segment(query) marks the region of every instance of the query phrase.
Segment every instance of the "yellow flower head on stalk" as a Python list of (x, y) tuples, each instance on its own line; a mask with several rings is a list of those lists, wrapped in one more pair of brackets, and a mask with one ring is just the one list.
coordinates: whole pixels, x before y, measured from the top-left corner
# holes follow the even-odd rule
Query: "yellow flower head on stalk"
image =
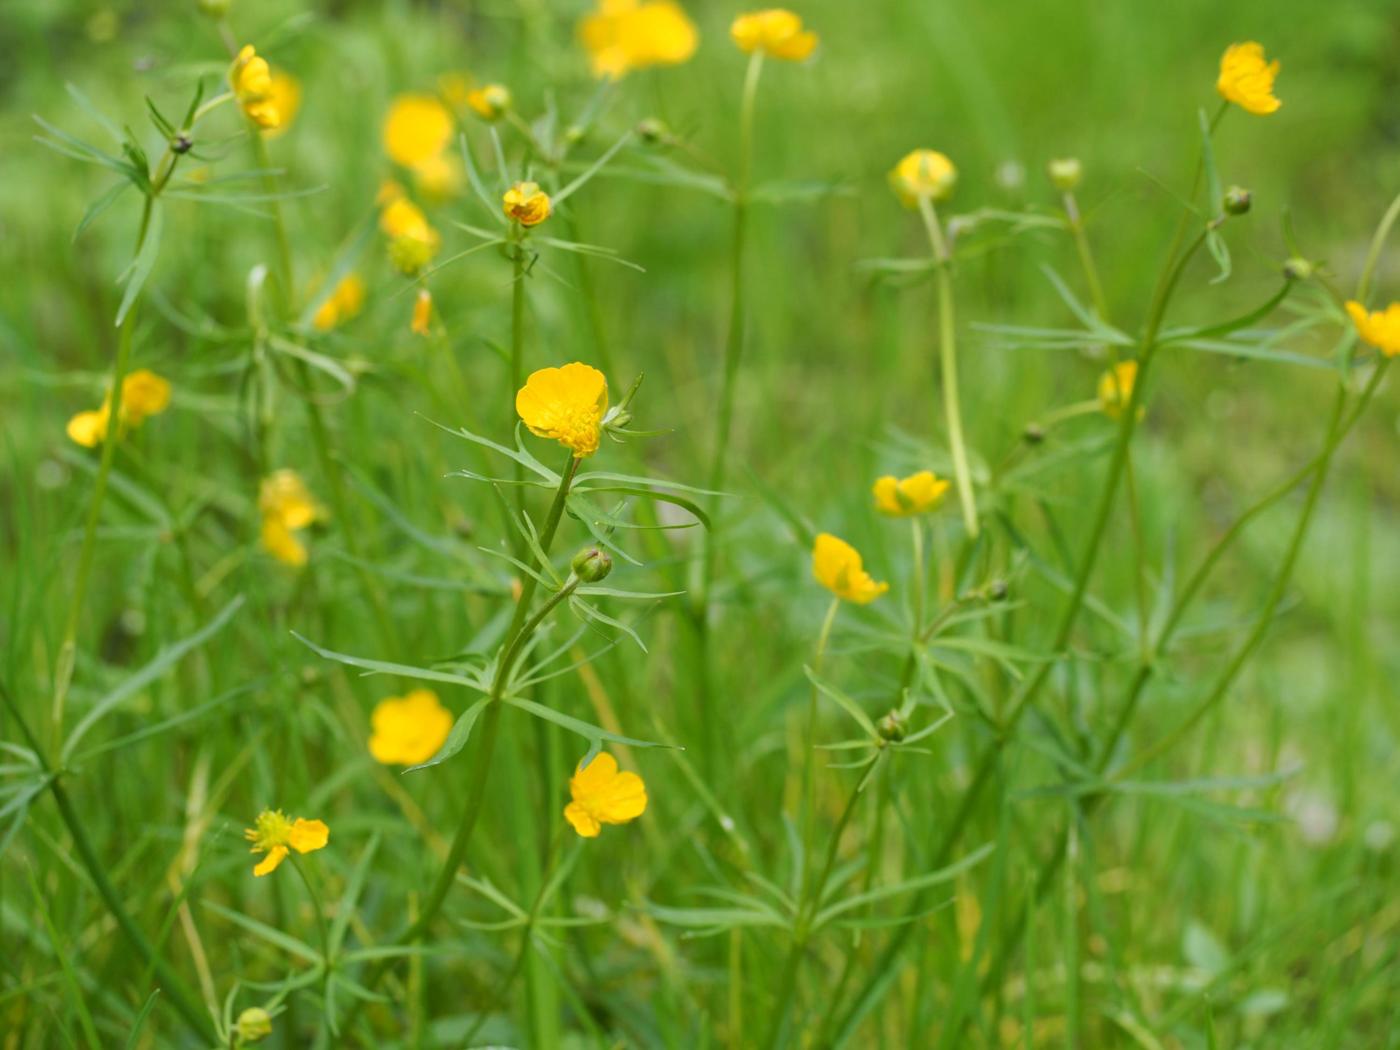
[(466, 106), (480, 118), (487, 121), (496, 121), (503, 117), (511, 109), (513, 102), (511, 93), (505, 85), (492, 83), (470, 90), (465, 97)]
[(820, 533), (815, 539), (813, 551), (813, 570), (815, 578), (839, 598), (858, 604), (869, 604), (890, 589), (887, 582), (877, 582), (864, 570), (862, 556), (851, 545), (830, 533)]
[(266, 854), (253, 870), (254, 877), (262, 877), (277, 869), (291, 848), (303, 854), (318, 850), (328, 845), (329, 827), (322, 821), (299, 818), (293, 821), (286, 817), (281, 810), (265, 810), (257, 816), (254, 827), (245, 829), (245, 838), (253, 844), (249, 852)]
[(296, 534), (324, 516), (322, 510), (312, 497), (303, 480), (295, 471), (285, 468), (276, 471), (262, 480), (259, 495), (259, 509), (262, 517), (261, 540), (263, 548), (284, 564), (296, 567), (304, 566), (308, 559), (307, 549)]
[(1255, 115), (1268, 115), (1277, 111), (1283, 103), (1273, 94), (1274, 82), (1281, 66), (1278, 60), (1267, 63), (1262, 45), (1253, 41), (1229, 45), (1222, 57), (1216, 89), (1224, 99)]
[(267, 100), (278, 115), (278, 124), (274, 127), (264, 129), (264, 135), (269, 138), (277, 137), (289, 129), (299, 111), (302, 97), (302, 89), (300, 81), (294, 76), (282, 70), (272, 70)]
[(389, 251), (391, 262), (402, 273), (412, 276), (421, 271), (436, 254), (441, 242), (439, 234), (432, 228), (423, 212), (402, 193), (402, 188), (395, 183), (391, 183), (380, 189), (380, 199), (384, 206), (380, 215), (380, 227), (389, 239)]
[(464, 181), (464, 173), (461, 161), (449, 150), (418, 163), (412, 170), (415, 188), (425, 197), (435, 202), (440, 202), (455, 196), (461, 191)]
[(1112, 419), (1119, 419), (1132, 396), (1138, 369), (1137, 362), (1130, 360), (1121, 362), (1101, 375), (1098, 382), (1097, 393), (1102, 411)]
[(331, 292), (321, 304), (313, 318), (313, 326), (322, 331), (328, 330), (358, 314), (363, 307), (366, 291), (365, 283), (357, 274), (351, 273), (342, 278)]
[(906, 207), (917, 207), (920, 200), (941, 201), (951, 195), (957, 180), (957, 169), (945, 154), (929, 149), (916, 149), (907, 154), (889, 174), (891, 188)]
[(760, 51), (773, 58), (791, 61), (802, 61), (810, 56), (818, 44), (818, 34), (803, 29), (802, 19), (790, 10), (774, 8), (740, 15), (731, 24), (730, 35), (737, 47), (746, 54)]
[(414, 335), (426, 336), (430, 333), (430, 329), (433, 310), (433, 302), (431, 293), (427, 288), (422, 288), (418, 291), (415, 301), (411, 321), (411, 330)]
[(453, 725), (452, 714), (440, 703), (436, 693), (426, 689), (416, 689), (401, 698), (390, 697), (380, 701), (373, 710), (371, 717), (372, 733), (368, 742), (369, 751), (375, 760), (383, 764), (416, 765), (425, 762), (440, 750)]
[(590, 838), (598, 836), (603, 824), (619, 825), (635, 819), (645, 811), (647, 804), (646, 787), (641, 777), (631, 771), (619, 771), (616, 760), (608, 753), (600, 752), (585, 766), (580, 763), (569, 783), (572, 801), (564, 808), (564, 817), (580, 836)]
[(277, 105), (270, 68), (266, 60), (258, 56), (253, 45), (244, 45), (230, 67), (228, 77), (235, 99), (247, 117), (264, 130), (278, 128), (282, 122), (282, 115)]
[(1400, 354), (1400, 302), (1393, 302), (1383, 311), (1368, 312), (1362, 304), (1353, 300), (1345, 304), (1348, 313), (1356, 327), (1361, 339), (1380, 350), (1387, 358)]
[(926, 513), (937, 509), (942, 503), (951, 485), (947, 480), (938, 478), (932, 471), (924, 470), (901, 479), (889, 475), (881, 477), (874, 483), (873, 492), (877, 509), (884, 514), (903, 517)]
[(599, 0), (596, 9), (580, 21), (578, 30), (579, 40), (588, 54), (592, 73), (597, 77), (620, 78), (631, 71), (652, 66), (681, 64), (692, 57), (698, 45), (698, 33), (694, 24), (679, 5), (671, 0)]
[[(120, 432), (138, 426), (147, 418), (165, 411), (170, 402), (171, 388), (169, 381), (147, 369), (138, 369), (124, 377), (122, 385), (122, 403), (120, 411)], [(104, 441), (108, 435), (110, 418), (108, 404), (108, 396), (104, 394), (103, 405), (98, 409), (79, 413), (72, 417), (67, 426), (67, 435), (75, 442), (85, 447), (92, 448)]]
[(575, 458), (584, 458), (598, 451), (601, 433), (601, 423), (608, 406), (608, 390), (606, 378), (600, 370), (579, 362), (574, 362), (560, 367), (550, 367), (533, 372), (516, 395), (516, 411), (530, 431), (537, 436), (552, 439), (573, 450)]
[(410, 169), (440, 154), (450, 142), (453, 132), (453, 118), (447, 107), (436, 96), (423, 94), (401, 94), (393, 100), (383, 126), (382, 136), (385, 150), (392, 161)]
[(552, 212), (552, 203), (549, 197), (534, 181), (517, 182), (503, 195), (502, 202), (504, 215), (526, 227), (532, 227), (538, 225), (548, 219)]

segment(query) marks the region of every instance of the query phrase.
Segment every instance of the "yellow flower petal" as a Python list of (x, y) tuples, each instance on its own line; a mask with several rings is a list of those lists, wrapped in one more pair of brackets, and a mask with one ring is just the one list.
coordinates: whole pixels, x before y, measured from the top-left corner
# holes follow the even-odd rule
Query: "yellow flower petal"
[(907, 516), (933, 511), (941, 504), (951, 485), (948, 481), (937, 478), (933, 472), (925, 470), (901, 479), (891, 476), (880, 477), (874, 484), (873, 491), (877, 509), (883, 513), (894, 516)]
[(436, 693), (426, 689), (417, 689), (400, 698), (390, 697), (378, 702), (371, 716), (372, 733), (367, 745), (373, 757), (382, 764), (416, 765), (428, 760), (439, 751), (451, 730), (453, 723), (452, 715), (439, 701)]
[(698, 33), (693, 23), (678, 4), (667, 0), (641, 3), (636, 0), (600, 0), (596, 10), (581, 20), (578, 31), (579, 39), (589, 56), (591, 70), (595, 76), (619, 78), (631, 71), (652, 66), (681, 64), (693, 56), (698, 43)]
[(937, 202), (945, 199), (952, 193), (957, 177), (956, 168), (945, 154), (931, 149), (916, 149), (907, 154), (890, 173), (889, 178), (892, 189), (906, 207), (917, 207), (921, 197)]
[(253, 868), (253, 876), (262, 877), (276, 870), (289, 853), (287, 847), (279, 845), (271, 848), (263, 859)]
[(1136, 362), (1131, 360), (1121, 362), (1115, 367), (1104, 372), (1099, 379), (1097, 392), (1102, 411), (1111, 418), (1118, 419), (1130, 401), (1135, 383), (1138, 366)]
[(321, 849), (327, 845), (329, 836), (329, 828), (323, 821), (298, 818), (291, 827), (287, 845), (303, 854)]
[(385, 151), (393, 161), (405, 167), (412, 168), (442, 152), (450, 141), (453, 133), (453, 121), (450, 111), (436, 96), (420, 94), (405, 94), (394, 98), (385, 120), (382, 135)]
[(644, 782), (638, 775), (629, 771), (619, 771), (615, 758), (606, 752), (599, 752), (587, 766), (578, 766), (569, 784), (572, 801), (565, 807), (565, 818), (582, 837), (596, 837), (602, 824), (622, 824), (634, 819), (646, 811), (647, 799)]
[(545, 368), (532, 373), (516, 396), (517, 413), (530, 431), (540, 437), (551, 438), (572, 449), (576, 457), (581, 458), (594, 454), (599, 446), (602, 420), (608, 405), (607, 378), (598, 370), (578, 361), (558, 368)]
[(1270, 115), (1283, 105), (1273, 93), (1274, 82), (1280, 67), (1279, 61), (1267, 62), (1262, 45), (1253, 41), (1229, 45), (1221, 58), (1217, 89), (1222, 97), (1254, 115)]
[(1400, 302), (1393, 302), (1383, 311), (1368, 312), (1360, 302), (1347, 301), (1346, 309), (1362, 340), (1376, 348), (1388, 357), (1400, 354)]
[(81, 412), (73, 416), (67, 424), (66, 431), (69, 438), (79, 445), (89, 448), (95, 447), (105, 439), (108, 429), (108, 411), (105, 405), (101, 409)]
[(549, 196), (534, 182), (518, 182), (503, 194), (502, 203), (503, 211), (506, 216), (526, 227), (533, 227), (545, 221), (552, 212), (552, 203)]
[(571, 802), (565, 806), (564, 814), (566, 819), (569, 823), (580, 836), (587, 838), (597, 837), (601, 830), (601, 823), (591, 815), (587, 809), (577, 802)]
[(739, 49), (747, 53), (760, 51), (774, 58), (791, 61), (801, 61), (809, 57), (819, 43), (816, 33), (804, 30), (801, 18), (790, 10), (775, 8), (744, 14), (733, 20), (730, 31), (732, 40)]
[(867, 604), (884, 594), (890, 588), (887, 582), (877, 582), (864, 570), (862, 557), (851, 545), (830, 533), (821, 533), (815, 538), (813, 552), (813, 570), (815, 578), (839, 598), (858, 604)]

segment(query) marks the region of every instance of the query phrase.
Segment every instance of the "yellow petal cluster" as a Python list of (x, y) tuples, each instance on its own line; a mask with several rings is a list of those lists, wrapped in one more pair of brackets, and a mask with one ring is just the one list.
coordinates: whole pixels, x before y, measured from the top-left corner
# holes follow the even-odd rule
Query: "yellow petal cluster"
[(301, 478), (294, 470), (284, 468), (274, 472), (262, 481), (259, 494), (259, 509), (262, 520), (260, 538), (265, 550), (283, 563), (295, 567), (304, 566), (309, 558), (307, 548), (297, 534), (325, 516)]
[(933, 511), (941, 505), (950, 487), (948, 480), (938, 478), (932, 471), (924, 470), (901, 479), (891, 475), (879, 477), (874, 484), (873, 491), (877, 510), (891, 516), (910, 516)]
[(606, 378), (601, 371), (579, 361), (559, 367), (546, 368), (533, 372), (516, 395), (516, 411), (533, 435), (555, 440), (572, 450), (576, 459), (593, 455), (599, 447), (602, 420), (608, 406), (608, 390)]
[(695, 26), (680, 5), (672, 0), (599, 0), (596, 9), (580, 21), (578, 31), (579, 39), (588, 55), (592, 72), (597, 77), (619, 78), (634, 70), (655, 66), (680, 64), (692, 58), (698, 43), (698, 33)]
[(250, 853), (266, 854), (253, 870), (254, 877), (262, 877), (277, 869), (292, 848), (302, 855), (327, 846), (330, 828), (322, 821), (299, 818), (292, 822), (281, 810), (263, 810), (256, 819), (254, 827), (245, 829), (245, 838), (252, 843)]
[(313, 318), (313, 326), (322, 331), (328, 330), (358, 314), (363, 307), (366, 291), (365, 283), (357, 274), (351, 273), (342, 278), (318, 308)]
[(945, 154), (931, 149), (916, 149), (907, 154), (889, 174), (891, 188), (906, 207), (917, 207), (921, 198), (939, 202), (950, 196), (956, 183), (957, 175), (956, 168)]
[(1224, 99), (1255, 115), (1268, 115), (1277, 111), (1283, 103), (1273, 94), (1274, 82), (1280, 68), (1279, 60), (1268, 62), (1262, 45), (1253, 41), (1229, 45), (1222, 57), (1216, 89)]
[(517, 182), (503, 195), (502, 202), (503, 211), (506, 216), (526, 227), (533, 227), (545, 221), (552, 212), (552, 203), (548, 195), (534, 182)]
[(1112, 419), (1120, 418), (1132, 395), (1139, 365), (1134, 361), (1129, 360), (1121, 362), (1101, 375), (1098, 382), (1097, 393), (1102, 411)]
[(1368, 312), (1362, 304), (1354, 300), (1346, 302), (1346, 309), (1356, 327), (1361, 339), (1379, 350), (1388, 357), (1400, 354), (1400, 302), (1392, 302), (1385, 310)]
[(239, 52), (230, 68), (228, 78), (234, 97), (246, 116), (263, 129), (275, 129), (281, 126), (283, 119), (274, 91), (273, 79), (269, 65), (265, 59), (257, 55), (253, 45), (245, 45)]
[(379, 224), (389, 243), (390, 260), (400, 272), (413, 277), (432, 261), (440, 246), (441, 239), (420, 208), (404, 195), (402, 187), (391, 181), (382, 186), (379, 195), (381, 210)]
[(863, 566), (863, 559), (857, 550), (843, 540), (829, 533), (820, 533), (815, 539), (813, 551), (813, 570), (815, 578), (839, 598), (858, 604), (869, 604), (889, 590), (888, 582), (875, 582)]
[(733, 42), (745, 53), (761, 52), (773, 58), (791, 61), (801, 61), (809, 57), (818, 45), (818, 34), (804, 29), (801, 18), (791, 10), (776, 8), (744, 14), (736, 18), (731, 25), (730, 32)]
[[(122, 383), (122, 402), (119, 412), (119, 433), (139, 426), (146, 418), (163, 412), (169, 405), (172, 387), (166, 379), (147, 369), (138, 369), (125, 376)], [(69, 420), (66, 431), (71, 440), (84, 447), (93, 448), (107, 438), (110, 428), (110, 389), (98, 409), (78, 413)]]
[(415, 765), (428, 761), (442, 747), (452, 727), (453, 718), (432, 690), (416, 689), (401, 697), (390, 697), (380, 701), (373, 710), (371, 717), (372, 732), (368, 743), (369, 751), (376, 761), (384, 764)]
[(580, 763), (569, 783), (571, 798), (564, 811), (565, 818), (580, 836), (590, 838), (598, 836), (603, 824), (619, 825), (635, 819), (645, 811), (647, 804), (646, 787), (641, 777), (631, 771), (619, 771), (616, 760), (608, 753), (600, 752), (586, 766)]

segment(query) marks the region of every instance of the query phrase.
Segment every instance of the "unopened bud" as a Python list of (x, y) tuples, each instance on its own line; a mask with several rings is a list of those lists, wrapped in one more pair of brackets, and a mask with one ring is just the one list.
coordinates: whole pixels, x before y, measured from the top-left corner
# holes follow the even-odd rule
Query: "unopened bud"
[(596, 546), (586, 548), (578, 552), (571, 561), (571, 568), (574, 574), (585, 583), (598, 583), (610, 574), (612, 567), (612, 560), (609, 554), (601, 548)]
[(231, 7), (231, 0), (197, 0), (198, 9), (206, 16), (216, 20), (225, 18)]
[(235, 1026), (235, 1033), (240, 1044), (260, 1042), (272, 1034), (272, 1018), (268, 1011), (260, 1007), (250, 1007), (239, 1014)]
[(1082, 165), (1078, 158), (1068, 157), (1051, 159), (1047, 166), (1047, 172), (1053, 186), (1062, 192), (1070, 192), (1077, 188), (1082, 179)]
[(174, 138), (170, 145), (171, 151), (176, 154), (182, 155), (189, 152), (193, 146), (193, 142), (188, 135), (181, 133)]
[(1046, 435), (1044, 427), (1037, 423), (1028, 423), (1023, 431), (1022, 437), (1029, 444), (1038, 444), (1044, 441)]
[(1313, 266), (1308, 260), (1301, 257), (1293, 257), (1285, 261), (1283, 268), (1283, 273), (1286, 279), (1291, 280), (1305, 281), (1311, 278), (1313, 274)]
[(899, 742), (905, 738), (907, 731), (905, 720), (901, 713), (897, 709), (887, 712), (877, 723), (877, 729), (882, 740), (889, 742)]
[(1227, 214), (1234, 216), (1246, 214), (1250, 210), (1252, 202), (1252, 196), (1249, 190), (1238, 186), (1231, 186), (1225, 193), (1222, 206)]
[(657, 146), (667, 143), (671, 137), (669, 128), (663, 121), (655, 117), (648, 117), (639, 122), (636, 128), (636, 132), (641, 142), (648, 146)]
[(566, 143), (572, 146), (580, 143), (585, 139), (587, 134), (586, 129), (577, 125), (571, 125), (564, 130), (564, 138)]
[(997, 579), (990, 582), (987, 586), (986, 591), (988, 599), (992, 601), (999, 602), (1005, 600), (1008, 594), (1009, 589), (1007, 583), (1003, 580)]

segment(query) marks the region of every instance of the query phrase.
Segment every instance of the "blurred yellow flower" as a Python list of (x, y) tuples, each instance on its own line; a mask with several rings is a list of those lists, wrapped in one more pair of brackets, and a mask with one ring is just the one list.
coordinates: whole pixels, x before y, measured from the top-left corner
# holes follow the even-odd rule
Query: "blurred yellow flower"
[(453, 720), (451, 713), (442, 705), (434, 691), (417, 688), (401, 698), (390, 697), (380, 701), (373, 710), (371, 717), (372, 733), (368, 742), (369, 751), (376, 761), (385, 764), (416, 765), (426, 761), (438, 752), (452, 728)]
[(790, 10), (775, 8), (745, 14), (735, 18), (729, 31), (734, 42), (745, 53), (760, 51), (774, 58), (792, 61), (801, 61), (809, 57), (818, 44), (817, 34), (803, 29), (801, 18)]
[(591, 70), (596, 77), (620, 78), (630, 71), (651, 66), (680, 64), (691, 58), (698, 44), (698, 31), (680, 5), (670, 0), (599, 0), (596, 9), (579, 22), (578, 37), (589, 56)]
[(830, 533), (820, 533), (815, 539), (813, 551), (813, 570), (815, 578), (841, 599), (858, 604), (868, 604), (889, 590), (889, 583), (874, 581), (864, 569), (861, 555), (851, 545)]
[(332, 291), (321, 304), (313, 318), (313, 326), (320, 330), (328, 330), (358, 314), (364, 303), (366, 288), (364, 282), (357, 274), (351, 273), (342, 278)]
[(290, 848), (304, 854), (326, 847), (330, 830), (323, 821), (298, 818), (294, 821), (286, 817), (281, 810), (263, 810), (256, 819), (254, 827), (245, 829), (245, 838), (253, 844), (249, 852), (267, 854), (253, 869), (254, 876), (261, 877), (275, 871), (288, 854)]
[(274, 88), (269, 66), (266, 60), (258, 56), (253, 45), (245, 45), (239, 52), (229, 70), (228, 79), (236, 101), (247, 116), (263, 129), (274, 129), (280, 126), (282, 118), (273, 95)]
[(478, 116), (487, 121), (495, 121), (505, 115), (512, 107), (512, 97), (508, 88), (500, 84), (492, 83), (472, 90), (466, 95), (465, 104)]
[(472, 78), (467, 74), (460, 72), (451, 72), (440, 75), (437, 85), (439, 94), (449, 106), (456, 110), (460, 110), (468, 104), (468, 97), (472, 89)]
[(392, 184), (397, 193), (392, 192), (381, 212), (379, 222), (381, 230), (391, 238), (408, 235), (425, 238), (432, 229), (423, 212), (410, 200), (402, 194), (402, 188)]
[(526, 227), (532, 227), (541, 223), (549, 217), (552, 211), (552, 204), (548, 195), (534, 182), (518, 182), (503, 195), (502, 200), (504, 215)]
[[(147, 418), (162, 412), (170, 405), (171, 385), (166, 379), (147, 369), (138, 369), (125, 376), (122, 383), (122, 402), (119, 414), (120, 424), (119, 433), (138, 426)], [(102, 405), (98, 409), (78, 413), (69, 420), (66, 431), (71, 440), (90, 449), (106, 439), (109, 429), (110, 415), (108, 403), (110, 395), (110, 389), (104, 396)]]
[(411, 201), (402, 195), (402, 188), (396, 183), (390, 183), (381, 188), (379, 199), (386, 202), (380, 214), (380, 228), (389, 238), (389, 256), (395, 268), (406, 275), (413, 276), (422, 270), (436, 254), (441, 242), (439, 234), (430, 225), (423, 212)]
[(323, 517), (323, 512), (311, 496), (303, 480), (295, 471), (283, 468), (274, 472), (262, 481), (259, 493), (259, 509), (262, 517), (261, 540), (264, 549), (285, 564), (296, 567), (306, 565), (309, 552), (296, 534)]
[(411, 325), (411, 331), (417, 335), (424, 336), (429, 335), (433, 309), (432, 295), (428, 289), (422, 288), (417, 293), (412, 314)]
[(947, 156), (940, 152), (928, 149), (916, 149), (907, 154), (889, 174), (891, 188), (906, 207), (917, 207), (920, 199), (926, 198), (932, 201), (939, 201), (948, 197), (953, 191), (957, 177), (956, 169)]
[(412, 168), (442, 152), (451, 139), (453, 131), (452, 115), (445, 105), (435, 96), (423, 94), (401, 94), (394, 99), (384, 122), (382, 136), (386, 152), (393, 161), (405, 167)]
[(576, 459), (593, 455), (599, 447), (602, 420), (608, 405), (607, 377), (597, 369), (578, 361), (559, 367), (546, 368), (533, 372), (516, 395), (516, 411), (530, 431), (537, 436), (553, 439), (573, 450)]
[(894, 516), (910, 516), (935, 510), (940, 506), (951, 485), (947, 480), (937, 478), (933, 472), (925, 470), (901, 479), (891, 476), (880, 477), (874, 484), (873, 491), (877, 508), (880, 512)]
[(1283, 103), (1273, 95), (1274, 82), (1280, 68), (1280, 61), (1266, 62), (1263, 46), (1253, 41), (1229, 45), (1222, 57), (1216, 88), (1222, 97), (1254, 115), (1268, 115), (1277, 111)]
[(585, 766), (580, 763), (569, 783), (572, 801), (564, 808), (565, 819), (581, 837), (590, 838), (598, 836), (603, 824), (619, 825), (635, 819), (645, 811), (648, 802), (644, 781), (631, 771), (619, 771), (616, 760), (608, 753), (600, 752)]
[(1102, 411), (1112, 419), (1119, 419), (1131, 399), (1138, 370), (1137, 362), (1130, 360), (1121, 362), (1101, 375), (1098, 382), (1097, 393)]
[(279, 136), (290, 127), (299, 111), (302, 97), (302, 90), (300, 82), (297, 78), (281, 70), (272, 70), (267, 101), (278, 115), (278, 122), (276, 126), (264, 129), (264, 134), (270, 138)]
[(1400, 354), (1400, 302), (1393, 302), (1383, 311), (1368, 312), (1362, 304), (1353, 300), (1345, 304), (1347, 311), (1363, 340), (1380, 350), (1387, 357)]
[(425, 197), (433, 201), (439, 202), (457, 195), (463, 185), (464, 173), (461, 161), (449, 150), (416, 164), (412, 170), (415, 188)]

